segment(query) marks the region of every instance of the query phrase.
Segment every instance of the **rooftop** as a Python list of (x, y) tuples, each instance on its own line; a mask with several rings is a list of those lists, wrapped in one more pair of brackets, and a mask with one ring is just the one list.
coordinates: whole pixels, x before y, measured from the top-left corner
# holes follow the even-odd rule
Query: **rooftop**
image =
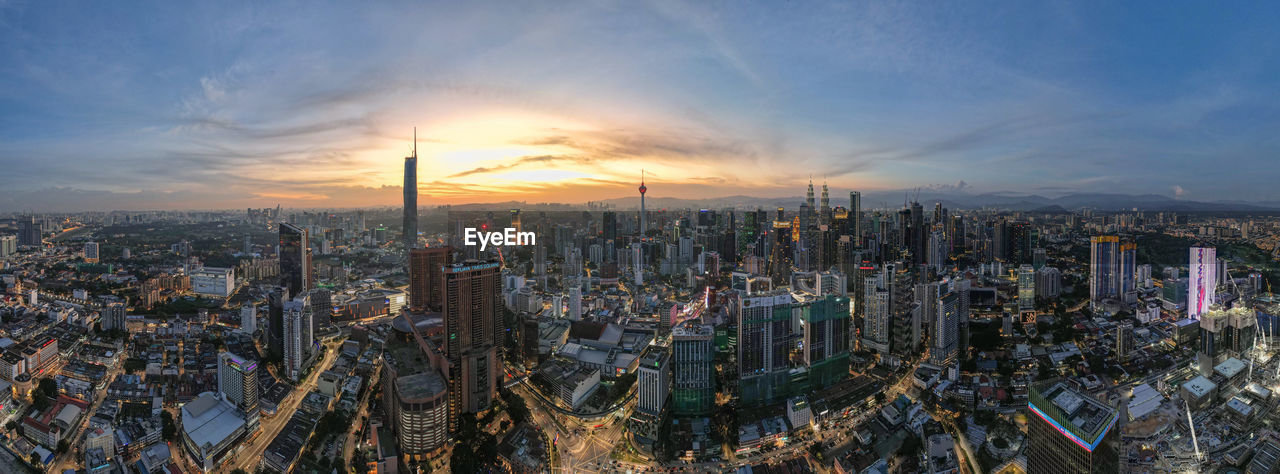
[(1215, 384), (1204, 376), (1198, 376), (1183, 384), (1182, 387), (1198, 398), (1203, 397), (1218, 387)]
[(1075, 391), (1063, 382), (1054, 382), (1040, 387), (1033, 387), (1028, 407), (1035, 414), (1051, 424), (1065, 429), (1064, 433), (1086, 449), (1092, 450), (1114, 425), (1118, 417), (1117, 410), (1097, 400)]
[(245, 425), (245, 418), (229, 403), (219, 399), (209, 392), (205, 392), (190, 402), (183, 405), (181, 409), (182, 419), (182, 428), (188, 438), (198, 446), (205, 447), (212, 447), (233, 436)]

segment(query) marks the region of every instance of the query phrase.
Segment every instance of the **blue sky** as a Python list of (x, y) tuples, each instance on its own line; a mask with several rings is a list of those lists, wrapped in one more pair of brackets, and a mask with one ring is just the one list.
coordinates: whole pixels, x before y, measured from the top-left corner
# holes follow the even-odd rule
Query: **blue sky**
[(32, 2), (0, 0), (0, 178), (0, 209), (294, 206), (351, 206), (398, 203), (400, 163), (418, 126), (422, 203), (516, 200), (574, 202), (633, 195), (640, 168), (647, 170), (651, 196), (796, 195), (810, 176), (837, 189), (957, 188), (964, 192), (1066, 193), (1095, 191), (1160, 194), (1195, 200), (1277, 200), (1280, 98), (1280, 6), (1179, 2), (624, 2), (326, 3)]

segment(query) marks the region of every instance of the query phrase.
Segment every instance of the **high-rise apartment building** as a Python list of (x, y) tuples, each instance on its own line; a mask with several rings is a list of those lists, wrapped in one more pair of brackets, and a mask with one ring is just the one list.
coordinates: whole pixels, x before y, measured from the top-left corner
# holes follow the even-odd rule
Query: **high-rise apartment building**
[(849, 360), (851, 332), (851, 323), (850, 300), (846, 297), (831, 295), (826, 296), (793, 306), (793, 311), (799, 312), (799, 318), (803, 325), (803, 344), (804, 362), (808, 375), (808, 387), (803, 387), (805, 392), (826, 388), (847, 378), (849, 371)]
[(1028, 473), (1048, 472), (1068, 474), (1120, 473), (1120, 435), (1115, 426), (1120, 414), (1117, 410), (1083, 393), (1073, 390), (1064, 382), (1052, 380), (1031, 385), (1028, 404), (1029, 416), (1026, 456)]
[(99, 243), (91, 241), (85, 243), (83, 249), (83, 257), (86, 263), (97, 263), (100, 261), (99, 248)]
[(125, 306), (121, 303), (111, 303), (101, 309), (100, 316), (100, 320), (101, 328), (105, 331), (114, 330), (127, 331), (126, 323)]
[(740, 398), (745, 405), (766, 404), (784, 397), (790, 366), (788, 359), (793, 343), (792, 304), (793, 298), (789, 291), (779, 290), (761, 295), (740, 297), (737, 354)]
[(934, 324), (930, 326), (931, 339), (930, 350), (930, 362), (941, 367), (949, 367), (957, 363), (960, 301), (958, 293), (949, 291), (937, 298), (936, 309), (936, 315), (933, 319)]
[(470, 260), (443, 267), (445, 339), (444, 352), (448, 361), (448, 376), (451, 431), (455, 429), (459, 414), (480, 412), (492, 408), (503, 376), (502, 360), (500, 354), (505, 334), (502, 316), (502, 288), (500, 263)]
[(282, 316), (283, 322), (282, 332), (283, 340), (282, 360), (286, 375), (293, 380), (298, 380), (310, 357), (314, 338), (309, 302), (305, 296), (284, 303)]
[(1130, 354), (1134, 348), (1133, 324), (1129, 323), (1119, 323), (1116, 327), (1115, 337), (1116, 339), (1116, 356), (1118, 360), (1123, 361), (1128, 360)]
[(1090, 299), (1095, 304), (1106, 298), (1124, 298), (1134, 290), (1134, 280), (1136, 273), (1136, 243), (1122, 241), (1118, 236), (1093, 236), (1091, 240), (1090, 263)]

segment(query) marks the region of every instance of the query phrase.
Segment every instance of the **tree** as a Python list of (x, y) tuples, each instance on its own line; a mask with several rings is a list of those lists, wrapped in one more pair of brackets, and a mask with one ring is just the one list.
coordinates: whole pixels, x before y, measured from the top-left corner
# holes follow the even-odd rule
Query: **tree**
[(162, 436), (165, 441), (174, 441), (176, 438), (176, 425), (171, 414), (167, 411), (161, 411), (162, 425)]
[(56, 448), (56, 452), (59, 454), (65, 454), (69, 449), (69, 442), (65, 439), (59, 441)]

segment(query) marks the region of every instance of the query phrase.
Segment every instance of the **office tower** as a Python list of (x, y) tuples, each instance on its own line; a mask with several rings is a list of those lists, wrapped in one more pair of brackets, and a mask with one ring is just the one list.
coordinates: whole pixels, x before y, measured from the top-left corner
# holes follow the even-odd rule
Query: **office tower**
[[(613, 242), (615, 247), (619, 247), (620, 245), (618, 238), (619, 236), (617, 230), (617, 219), (616, 212), (612, 211), (603, 211), (602, 216), (602, 233), (601, 237), (604, 242)], [(612, 258), (612, 255), (608, 255), (608, 258)]]
[(257, 319), (256, 321), (257, 310), (256, 306), (251, 303), (247, 303), (241, 307), (240, 316), (240, 327), (242, 332), (246, 334), (252, 335), (256, 332), (257, 326)]
[(1136, 245), (1130, 242), (1122, 242), (1118, 236), (1096, 236), (1091, 238), (1090, 263), (1090, 299), (1095, 304), (1105, 298), (1123, 298), (1134, 289), (1134, 278), (1136, 271)]
[(268, 313), (267, 344), (269, 353), (272, 358), (281, 358), (283, 354), (284, 338), (284, 304), (290, 299), (288, 289), (284, 287), (275, 287), (268, 295)]
[(821, 198), (818, 211), (819, 224), (825, 224), (831, 222), (831, 209), (827, 184), (824, 182), (822, 186)]
[(243, 253), (247, 255), (252, 253), (253, 248), (252, 243), (251, 236), (247, 234), (244, 236), (243, 247)]
[(509, 227), (516, 229), (518, 231), (523, 231), (523, 226), (520, 209), (511, 209), (509, 215), (510, 219), (510, 223)]
[[(805, 392), (827, 388), (845, 379), (849, 373), (849, 361), (851, 326), (850, 299), (846, 297), (826, 295), (821, 298), (793, 306), (793, 310), (798, 310), (803, 327), (803, 341), (804, 363), (808, 372), (808, 388)], [(793, 395), (800, 387), (792, 391)]]
[(326, 288), (317, 288), (309, 291), (309, 302), (313, 320), (311, 324), (315, 328), (331, 323), (332, 299), (330, 290)]
[(279, 253), (280, 275), (284, 286), (288, 288), (290, 295), (300, 295), (311, 287), (311, 271), (308, 247), (309, 243), (309, 237), (307, 229), (288, 223), (280, 223), (279, 228)]
[(1192, 319), (1199, 319), (1201, 315), (1208, 311), (1215, 301), (1216, 283), (1218, 278), (1217, 274), (1217, 264), (1216, 249), (1212, 247), (1191, 247), (1189, 261), (1189, 281), (1187, 305), (1187, 316)]
[(672, 332), (672, 413), (676, 416), (705, 416), (710, 414), (714, 403), (715, 392), (714, 381), (714, 328), (709, 325), (686, 324), (674, 328)]
[(793, 343), (792, 307), (793, 297), (788, 291), (779, 291), (759, 296), (744, 296), (739, 299), (739, 314), (737, 355), (740, 392), (740, 400), (746, 405), (768, 404), (785, 397), (785, 388), (790, 367), (788, 356)]
[(656, 416), (661, 414), (671, 390), (672, 380), (670, 362), (670, 357), (666, 348), (652, 345), (651, 349), (642, 356), (638, 366), (637, 382), (639, 398), (635, 409), (647, 414)]
[[(408, 460), (421, 461), (430, 453), (444, 447), (449, 438), (450, 412), (448, 384), (441, 370), (447, 363), (437, 347), (422, 336), (413, 324), (405, 324), (409, 329), (408, 334), (397, 332), (388, 338), (382, 357), (382, 403), (387, 415), (388, 426), (395, 434), (400, 453)], [(409, 318), (408, 314), (401, 314), (401, 318)]]
[(406, 251), (417, 247), (418, 221), (417, 197), (418, 193), (417, 184), (417, 176), (416, 127), (414, 133), (414, 143), (412, 155), (404, 158), (403, 194), (402, 242)]
[(1007, 262), (1013, 265), (1029, 264), (1032, 263), (1032, 230), (1029, 222), (1012, 222), (1008, 226), (1008, 258)]
[(219, 356), (218, 373), (218, 390), (223, 399), (229, 402), (243, 413), (250, 427), (250, 431), (256, 429), (259, 418), (258, 362), (247, 360), (229, 352), (221, 352)]
[(942, 231), (935, 230), (928, 234), (926, 262), (934, 271), (941, 272), (945, 267), (947, 263), (948, 253), (946, 239)]
[(86, 263), (99, 263), (99, 243), (91, 241), (85, 243), (83, 249), (83, 257)]
[(884, 275), (876, 277), (865, 277), (864, 282), (864, 313), (862, 339), (863, 348), (883, 354), (888, 354), (890, 350), (891, 330), (891, 293), (884, 286)]
[(1116, 355), (1118, 360), (1123, 361), (1128, 360), (1129, 355), (1134, 348), (1133, 329), (1132, 323), (1119, 323), (1116, 327)]
[(505, 328), (502, 318), (502, 288), (500, 263), (471, 260), (443, 267), (444, 285), (444, 317), (446, 333), (444, 351), (448, 361), (448, 375), (451, 431), (456, 429), (457, 417), (463, 413), (474, 413), (486, 410), (493, 406), (503, 375), (501, 352)]
[(114, 330), (127, 331), (126, 321), (125, 306), (121, 303), (110, 303), (101, 310), (101, 320), (100, 322), (102, 330), (107, 331)]
[(647, 188), (644, 181), (644, 172), (642, 169), (642, 180), (638, 189), (640, 194), (639, 229), (638, 233), (642, 239), (645, 237), (647, 229), (645, 202), (645, 195), (647, 191)]
[(409, 267), (410, 278), (409, 299), (410, 312), (418, 313), (429, 311), (441, 311), (443, 304), (443, 277), (442, 268), (452, 263), (452, 247), (436, 247), (417, 248), (410, 250)]
[(958, 351), (959, 319), (959, 294), (953, 291), (949, 291), (938, 298), (935, 306), (936, 314), (932, 319), (933, 323), (930, 327), (931, 338), (930, 353), (930, 362), (941, 367), (949, 367), (957, 363)]
[(910, 239), (909, 239), (913, 265), (917, 266), (923, 263), (925, 258), (925, 233), (923, 215), (923, 208), (919, 202), (912, 202), (910, 206)]
[(282, 316), (283, 322), (282, 333), (283, 341), (282, 360), (286, 376), (292, 380), (298, 380), (307, 361), (314, 339), (311, 323), (312, 319), (307, 298), (304, 296), (284, 303)]
[[(938, 300), (940, 296), (940, 283), (937, 282), (917, 283), (914, 288), (914, 300), (919, 309), (920, 320), (916, 327), (922, 324), (927, 328), (930, 334), (935, 334), (936, 322), (938, 315)], [(912, 339), (916, 341), (922, 340), (922, 336), (918, 334), (914, 334)]]
[(1027, 472), (1046, 472), (1074, 474), (1115, 473), (1120, 472), (1120, 434), (1114, 427), (1120, 414), (1117, 410), (1085, 394), (1071, 389), (1065, 382), (1052, 380), (1033, 384), (1029, 393), (1028, 409), (1033, 415), (1029, 417), (1027, 444)]
[(1018, 269), (1017, 276), (1018, 280), (1018, 306), (1020, 311), (1031, 311), (1035, 309), (1036, 286), (1036, 273), (1034, 267), (1028, 264), (1022, 264)]
[(849, 217), (851, 224), (854, 248), (862, 248), (861, 242), (862, 232), (861, 193), (856, 191), (850, 192), (850, 213)]

